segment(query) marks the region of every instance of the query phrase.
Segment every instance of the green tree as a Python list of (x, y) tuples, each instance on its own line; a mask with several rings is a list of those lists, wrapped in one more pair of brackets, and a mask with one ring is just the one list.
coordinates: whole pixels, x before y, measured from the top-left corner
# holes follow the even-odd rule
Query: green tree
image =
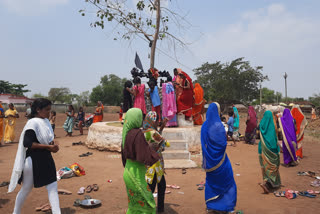
[(40, 93), (36, 93), (32, 95), (32, 98), (36, 99), (39, 98), (48, 98), (46, 96)]
[(109, 74), (111, 75), (106, 75), (102, 77), (101, 76), (100, 84), (94, 88), (93, 87), (92, 92), (90, 95), (90, 101), (94, 103), (98, 101), (102, 101), (102, 103), (109, 105), (118, 105), (121, 103), (122, 99), (123, 93), (122, 93), (125, 81), (127, 81), (127, 79), (122, 79), (117, 76), (113, 74)]
[(58, 102), (65, 103), (63, 102), (70, 103), (70, 98), (69, 98), (71, 94), (70, 89), (65, 87), (61, 87), (59, 88), (51, 88), (48, 93), (48, 97), (53, 103)]
[[(158, 40), (169, 39), (167, 40), (173, 43), (170, 47), (176, 48), (176, 45), (185, 46), (185, 43), (175, 35), (169, 32), (169, 16), (173, 21), (174, 27), (171, 28), (182, 30), (183, 28), (182, 23), (190, 25), (185, 19), (185, 16), (182, 16), (166, 7), (161, 7), (161, 0), (139, 0), (134, 8), (127, 8), (126, 6), (131, 3), (126, 0), (120, 2), (116, 0), (84, 0), (92, 5), (93, 5), (96, 10), (96, 15), (98, 20), (91, 24), (92, 27), (100, 27), (104, 30), (105, 23), (110, 22), (116, 23), (116, 29), (120, 28), (120, 32), (116, 31), (120, 38), (129, 40), (141, 35), (140, 38), (146, 39), (151, 50), (150, 59), (150, 68), (154, 68), (156, 46)], [(85, 17), (86, 10), (80, 10), (81, 15)], [(181, 32), (181, 37), (184, 36)], [(113, 39), (117, 41), (117, 38)], [(144, 11), (148, 10), (148, 12)]]
[(88, 91), (83, 91), (85, 92), (81, 92), (78, 97), (77, 100), (79, 105), (82, 106), (88, 105), (90, 101), (90, 92)]
[(5, 93), (17, 95), (21, 96), (25, 95), (23, 94), (30, 91), (31, 90), (23, 89), (28, 85), (24, 84), (13, 84), (7, 81), (1, 80), (0, 81), (0, 94), (4, 94)]
[[(281, 102), (282, 94), (280, 92), (276, 92), (273, 90), (269, 89), (265, 87), (263, 88), (262, 89), (262, 103), (271, 104), (279, 102)], [(261, 99), (260, 98), (258, 95), (257, 100)]]
[(263, 81), (268, 80), (268, 77), (263, 75), (262, 72), (263, 67), (260, 66), (253, 68), (248, 61), (244, 61), (244, 58), (239, 58), (234, 60), (230, 63), (222, 63), (219, 61), (215, 63), (204, 63), (201, 67), (194, 69), (195, 74), (197, 78), (197, 82), (202, 86), (204, 90), (205, 98), (210, 101), (217, 101), (224, 104), (231, 103), (244, 102), (242, 103), (250, 102), (254, 99), (258, 97), (259, 93), (259, 84)]
[(316, 106), (320, 106), (320, 93), (316, 94), (316, 93), (311, 97), (309, 97), (309, 101), (314, 105)]

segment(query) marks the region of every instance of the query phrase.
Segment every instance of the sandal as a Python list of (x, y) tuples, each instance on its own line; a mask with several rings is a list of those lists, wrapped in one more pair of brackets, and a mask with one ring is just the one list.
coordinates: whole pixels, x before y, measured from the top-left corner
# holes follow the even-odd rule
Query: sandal
[(204, 190), (204, 185), (199, 185), (198, 190)]
[(73, 206), (77, 206), (76, 207), (80, 206), (81, 202), (81, 200), (80, 199), (76, 199), (74, 202)]
[(185, 168), (182, 169), (182, 174), (186, 174), (187, 172)]
[(99, 186), (97, 184), (93, 184), (93, 189), (94, 191), (98, 191), (99, 190)]
[(175, 185), (166, 185), (167, 188), (178, 189), (180, 189), (180, 186), (178, 186), (174, 184)]
[(85, 195), (84, 198), (86, 200), (91, 199), (93, 198), (89, 195)]
[(316, 195), (308, 193), (307, 191), (302, 191), (298, 193), (300, 194), (298, 195), (307, 197), (311, 198), (315, 198), (316, 196)]
[(275, 191), (274, 194), (276, 197), (280, 197), (281, 196), (280, 193), (281, 192)]
[(170, 191), (165, 191), (165, 194), (170, 194), (172, 192)]
[(81, 157), (87, 157), (89, 155), (85, 153), (82, 154), (78, 156)]
[(77, 194), (80, 195), (84, 194), (85, 190), (85, 187), (81, 187), (78, 191)]
[(93, 186), (92, 185), (88, 185), (85, 190), (86, 190), (87, 193), (89, 193), (93, 190)]
[(1, 183), (0, 186), (0, 187), (4, 187), (9, 185), (10, 183), (11, 182), (7, 182), (5, 181)]
[(44, 208), (50, 204), (48, 203), (46, 203), (40, 206), (41, 207), (36, 207), (35, 209), (36, 211), (40, 211)]
[(51, 210), (51, 207), (49, 203), (48, 205), (44, 206), (41, 210), (42, 212), (46, 212)]
[(281, 191), (280, 194), (281, 197), (285, 197), (285, 193), (287, 193), (285, 191)]
[(73, 193), (69, 191), (64, 189), (58, 189), (58, 194), (66, 195), (70, 195)]

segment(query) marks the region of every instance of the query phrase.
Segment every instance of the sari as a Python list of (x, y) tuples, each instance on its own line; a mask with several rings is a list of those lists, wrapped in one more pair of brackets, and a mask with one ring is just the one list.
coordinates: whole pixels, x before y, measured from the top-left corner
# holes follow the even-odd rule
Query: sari
[(304, 115), (301, 110), (299, 106), (300, 105), (294, 105), (291, 111), (291, 113), (293, 117), (296, 121), (297, 130), (296, 132), (298, 148), (300, 148), (296, 151), (296, 155), (301, 158), (303, 158), (302, 147), (302, 142), (304, 135), (304, 131), (308, 123), (305, 116)]
[(147, 169), (146, 175), (146, 179), (147, 183), (152, 184), (153, 182), (154, 176), (156, 173), (157, 183), (160, 183), (161, 179), (164, 174), (164, 162), (162, 154), (162, 150), (166, 145), (166, 141), (165, 140), (158, 131), (157, 132), (155, 121), (156, 123), (157, 116), (156, 112), (152, 111), (147, 114), (143, 123), (143, 132), (147, 141), (151, 144), (151, 146), (159, 155), (160, 159), (154, 164)]
[(283, 137), (283, 147), (282, 145), (283, 150), (284, 164), (289, 165), (287, 164), (297, 165), (298, 163), (296, 154), (297, 146), (297, 140), (294, 122), (293, 120), (294, 120), (289, 109), (285, 109), (283, 113), (283, 115), (279, 120), (279, 122), (281, 129)]
[(193, 106), (192, 111), (193, 120), (195, 125), (202, 125), (203, 123), (203, 116), (202, 114), (205, 103), (204, 96), (204, 92), (202, 88), (199, 83), (196, 83), (194, 89), (194, 102)]
[(95, 114), (93, 119), (93, 123), (100, 122), (102, 122), (103, 118), (103, 111), (104, 107), (102, 106), (98, 106), (95, 111), (95, 113), (101, 113), (98, 115)]
[(166, 126), (177, 126), (177, 120), (176, 115), (177, 111), (176, 100), (175, 91), (172, 83), (170, 82), (166, 83), (163, 83), (162, 86), (162, 117), (164, 118), (168, 118), (169, 121), (167, 122)]
[(261, 121), (259, 126), (260, 132), (260, 140), (258, 148), (260, 167), (261, 165), (262, 174), (264, 182), (267, 182), (272, 188), (276, 188), (280, 187), (281, 183), (280, 175), (279, 171), (280, 161), (280, 149), (278, 145), (278, 141), (273, 121), (273, 116), (271, 111), (266, 111)]
[[(3, 137), (3, 119), (4, 118), (0, 117), (0, 145)], [(0, 116), (3, 116), (4, 114), (4, 109), (1, 103), (0, 104)]]
[(256, 113), (253, 107), (254, 106), (249, 106), (248, 111), (248, 116), (249, 118), (246, 123), (245, 138), (246, 143), (252, 144), (252, 146), (255, 142), (256, 138), (257, 118)]
[(233, 109), (234, 113), (234, 117), (233, 132), (233, 136), (235, 140), (239, 140), (239, 114), (237, 109), (234, 105)]
[(179, 73), (183, 75), (187, 78), (186, 79), (182, 79), (182, 86), (185, 86), (187, 81), (189, 82), (190, 88), (183, 88), (181, 93), (179, 97), (177, 99), (178, 113), (182, 113), (187, 117), (191, 117), (192, 115), (193, 96), (193, 85), (192, 80), (189, 76), (189, 75), (182, 71)]
[[(74, 127), (74, 122), (75, 118), (73, 116), (67, 116), (67, 118), (63, 126), (64, 130), (68, 133), (72, 133), (73, 125)], [(70, 114), (69, 115), (72, 113), (70, 111)]]
[(19, 113), (15, 110), (17, 109), (11, 110), (9, 107), (9, 109), (5, 111), (5, 116), (8, 118), (5, 118), (5, 124), (4, 141), (5, 143), (9, 143), (14, 141), (15, 137), (15, 131), (16, 121), (16, 117), (8, 116), (11, 115), (15, 115)]
[(143, 118), (141, 109), (135, 108), (131, 108), (126, 114), (124, 123), (123, 127), (122, 138), (122, 158), (123, 164), (125, 168), (124, 170), (123, 177), (126, 187), (128, 198), (128, 207), (127, 214), (141, 214), (156, 214), (156, 204), (150, 188), (145, 180), (146, 168), (145, 164), (152, 165), (160, 159), (156, 152), (153, 152), (146, 141), (143, 134), (139, 128), (141, 126)]
[(146, 110), (145, 93), (145, 86), (146, 85), (142, 84), (139, 86), (135, 85), (133, 88), (134, 91), (136, 91), (136, 95), (134, 101), (134, 108), (138, 108), (142, 110), (143, 114), (146, 114), (147, 111)]
[(226, 153), (227, 141), (225, 130), (219, 115), (219, 104), (211, 103), (207, 111), (206, 120), (201, 129), (201, 141), (203, 160), (202, 166), (206, 172), (205, 195), (205, 200), (207, 209), (211, 210), (224, 211), (228, 212), (233, 211), (237, 201), (237, 189), (233, 174), (232, 166)]
[(317, 119), (315, 108), (312, 108), (311, 115), (312, 113), (311, 119), (313, 120)]

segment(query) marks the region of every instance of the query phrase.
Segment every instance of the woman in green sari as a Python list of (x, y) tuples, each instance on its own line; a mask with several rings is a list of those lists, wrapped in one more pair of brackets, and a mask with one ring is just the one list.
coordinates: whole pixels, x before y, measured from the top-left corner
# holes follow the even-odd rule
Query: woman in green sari
[(273, 120), (273, 116), (271, 111), (265, 111), (263, 118), (260, 123), (259, 127), (260, 131), (260, 140), (258, 149), (259, 155), (259, 159), (262, 171), (263, 183), (259, 185), (263, 188), (265, 194), (269, 194), (270, 190), (278, 188), (281, 186), (281, 182), (279, 170), (280, 162), (280, 149), (277, 143), (277, 137)]
[(125, 167), (123, 176), (127, 191), (128, 199), (128, 207), (127, 214), (156, 214), (156, 205), (151, 190), (146, 182), (145, 177), (147, 166), (151, 166), (157, 162), (160, 158), (158, 154), (150, 148), (148, 144), (140, 127), (142, 126), (143, 118), (142, 111), (137, 108), (131, 108), (126, 114), (124, 123), (123, 127), (122, 140), (122, 158), (123, 166)]

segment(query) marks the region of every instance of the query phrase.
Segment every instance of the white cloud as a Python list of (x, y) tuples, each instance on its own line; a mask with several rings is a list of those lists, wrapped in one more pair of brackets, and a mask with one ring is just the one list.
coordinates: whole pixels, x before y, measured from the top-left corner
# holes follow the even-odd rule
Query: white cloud
[(61, 5), (67, 4), (70, 0), (0, 0), (0, 3), (4, 6), (11, 12), (13, 12), (20, 15), (36, 15), (40, 13), (47, 12), (49, 8)]
[[(282, 91), (283, 80), (282, 75), (285, 71), (289, 73), (291, 84), (296, 83), (300, 85), (300, 87), (294, 87), (292, 84), (292, 94), (289, 96), (307, 96), (312, 94), (316, 89), (317, 82), (306, 78), (310, 73), (310, 76), (317, 75), (319, 80), (320, 75), (315, 73), (315, 68), (320, 66), (320, 62), (317, 58), (318, 49), (320, 48), (320, 20), (314, 17), (301, 17), (287, 10), (283, 4), (273, 4), (267, 7), (243, 13), (239, 20), (232, 24), (227, 25), (215, 32), (207, 32), (198, 45), (193, 47), (194, 51), (197, 55), (197, 57), (205, 61), (213, 62), (217, 60), (228, 61), (244, 56), (255, 65), (261, 65), (265, 67), (264, 71), (272, 78), (268, 85), (272, 85), (275, 90)], [(305, 84), (307, 89), (301, 90), (301, 84)], [(305, 72), (303, 77), (301, 71)]]

